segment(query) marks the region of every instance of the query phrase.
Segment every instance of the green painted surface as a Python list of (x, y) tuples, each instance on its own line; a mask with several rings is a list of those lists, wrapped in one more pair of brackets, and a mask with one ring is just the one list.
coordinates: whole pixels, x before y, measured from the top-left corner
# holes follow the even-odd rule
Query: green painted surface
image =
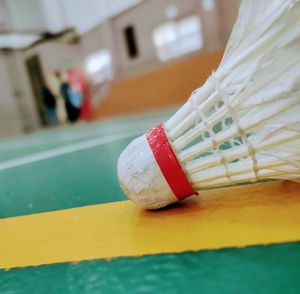
[(125, 198), (118, 184), (116, 172), (116, 165), (118, 156), (124, 147), (129, 143), (130, 138), (109, 144), (84, 150), (18, 167), (0, 172), (0, 218), (22, 215), (88, 205), (124, 200)]
[[(134, 137), (114, 141), (114, 142), (40, 161), (0, 171), (0, 218), (50, 211), (55, 210), (116, 201), (126, 199), (118, 184), (116, 172), (116, 165), (119, 154)], [(139, 130), (141, 134), (157, 123), (166, 119), (174, 109), (159, 112), (147, 113), (131, 117), (127, 117), (84, 125), (71, 126), (30, 135), (29, 136), (0, 143), (0, 163), (9, 160), (43, 151), (93, 139), (116, 134), (125, 134)]]
[[(146, 293), (246, 293), (300, 293), (300, 243), (293, 244), (251, 247), (242, 249), (232, 249), (149, 256), (137, 258), (121, 258), (110, 261), (100, 260), (75, 264), (69, 263), (0, 271), (0, 294), (35, 293)], [(116, 172), (116, 164), (119, 154), (132, 138), (127, 138), (103, 145), (14, 168), (0, 171), (0, 218), (115, 201), (125, 199), (117, 181)], [(47, 150), (113, 134), (147, 128), (167, 118), (174, 110), (150, 113), (89, 124), (74, 126), (32, 134), (22, 138), (0, 142), (0, 163), (9, 160)]]
[(9, 140), (0, 140), (0, 163), (9, 160), (22, 156), (65, 145), (116, 133), (129, 132), (140, 128), (143, 132), (158, 123), (167, 119), (175, 110), (175, 108), (152, 112), (148, 112), (141, 114), (119, 118), (105, 120), (88, 124), (82, 124), (41, 131), (17, 138)]
[(79, 142), (84, 140), (81, 139), (73, 139), (75, 140), (61, 141), (56, 141), (50, 142), (52, 141), (46, 140), (46, 141), (36, 145), (28, 145), (20, 143), (17, 147), (9, 149), (2, 150), (0, 154), (0, 162), (2, 162), (18, 158), (22, 156), (24, 156), (32, 154), (54, 148), (65, 146), (74, 143)]
[(137, 258), (122, 258), (109, 261), (102, 260), (75, 264), (70, 263), (10, 270), (6, 272), (0, 270), (0, 294), (35, 293), (67, 293), (78, 294), (109, 293), (113, 294), (124, 293), (162, 293), (166, 294), (185, 293), (221, 293), (225, 294), (244, 293), (296, 294), (300, 293), (300, 242), (282, 245), (258, 246), (239, 249), (230, 249), (189, 253), (148, 256)]

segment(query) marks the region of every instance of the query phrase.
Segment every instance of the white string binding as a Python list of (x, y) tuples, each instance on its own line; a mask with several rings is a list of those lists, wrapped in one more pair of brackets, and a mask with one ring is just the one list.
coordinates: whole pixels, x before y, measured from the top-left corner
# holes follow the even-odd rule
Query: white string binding
[[(234, 123), (238, 133), (243, 140), (244, 143), (246, 144), (249, 156), (251, 159), (253, 164), (252, 167), (255, 176), (255, 180), (259, 180), (259, 176), (258, 174), (259, 170), (256, 155), (256, 150), (251, 141), (249, 141), (243, 129), (240, 124), (240, 122), (235, 110), (233, 108), (228, 100), (229, 96), (222, 88), (220, 83), (216, 76), (215, 77), (214, 73), (210, 76), (209, 80), (213, 85), (219, 96), (224, 103), (224, 104), (228, 111), (230, 116), (232, 119)], [(238, 91), (233, 95), (236, 95), (243, 89), (250, 79), (249, 77), (242, 86), (240, 91)], [(228, 168), (228, 164), (227, 162), (226, 168)]]
[(194, 101), (195, 97), (195, 96), (192, 95), (188, 101), (190, 102), (193, 108), (200, 117), (202, 122), (204, 125), (210, 137), (210, 138), (212, 145), (214, 154), (215, 152), (219, 156), (220, 162), (224, 167), (225, 175), (228, 179), (229, 185), (233, 184), (232, 180), (231, 175), (228, 168), (228, 163), (222, 151), (217, 143), (217, 141), (214, 133), (211, 129), (209, 122), (203, 112), (199, 109), (199, 105)]

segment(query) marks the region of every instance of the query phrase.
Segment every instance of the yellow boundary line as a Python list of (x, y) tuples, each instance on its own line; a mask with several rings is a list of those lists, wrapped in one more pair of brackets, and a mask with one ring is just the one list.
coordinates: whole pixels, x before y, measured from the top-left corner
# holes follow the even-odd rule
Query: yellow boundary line
[(172, 208), (154, 212), (142, 211), (129, 201), (105, 204), (4, 219), (0, 221), (0, 268), (7, 268), (75, 261), (126, 256), (138, 256), (146, 254), (173, 253), (194, 250), (214, 249), (228, 247), (238, 247), (250, 245), (300, 241), (300, 184), (284, 182), (272, 182), (206, 191), (202, 193), (201, 197), (191, 199)]

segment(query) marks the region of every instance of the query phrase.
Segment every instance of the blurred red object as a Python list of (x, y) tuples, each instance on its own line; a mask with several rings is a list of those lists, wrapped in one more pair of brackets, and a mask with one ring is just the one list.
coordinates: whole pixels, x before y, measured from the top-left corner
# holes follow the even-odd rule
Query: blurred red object
[(80, 110), (80, 119), (86, 121), (87, 121), (91, 118), (92, 110), (91, 96), (90, 94), (89, 85), (86, 77), (84, 73), (79, 69), (69, 69), (67, 75), (69, 84), (82, 94), (82, 104)]

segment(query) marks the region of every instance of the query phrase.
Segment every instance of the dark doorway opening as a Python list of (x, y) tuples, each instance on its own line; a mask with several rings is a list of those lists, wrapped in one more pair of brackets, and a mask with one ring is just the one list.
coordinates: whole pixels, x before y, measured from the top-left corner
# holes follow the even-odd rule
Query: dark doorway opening
[(45, 80), (44, 78), (42, 69), (40, 59), (38, 55), (34, 55), (26, 60), (26, 65), (27, 69), (30, 79), (31, 85), (35, 99), (39, 115), (40, 121), (45, 127), (47, 124), (46, 109), (45, 109), (43, 93), (43, 87), (45, 84)]

